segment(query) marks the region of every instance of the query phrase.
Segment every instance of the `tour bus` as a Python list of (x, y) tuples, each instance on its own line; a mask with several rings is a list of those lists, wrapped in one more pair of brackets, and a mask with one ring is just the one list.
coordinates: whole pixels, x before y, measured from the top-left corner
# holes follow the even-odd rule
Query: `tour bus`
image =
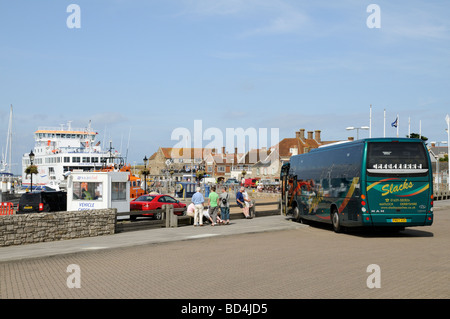
[(289, 162), (282, 166), (280, 178), (282, 182), (282, 211), (284, 215), (291, 214), (296, 221), (307, 220), (330, 223), (335, 232), (341, 232), (343, 228), (364, 226), (379, 227), (389, 227), (398, 231), (410, 226), (425, 226), (433, 224), (433, 204), (432, 169), (429, 154), (422, 140), (405, 138), (371, 138), (349, 142), (344, 142), (327, 145), (312, 150), (308, 153), (292, 156)]

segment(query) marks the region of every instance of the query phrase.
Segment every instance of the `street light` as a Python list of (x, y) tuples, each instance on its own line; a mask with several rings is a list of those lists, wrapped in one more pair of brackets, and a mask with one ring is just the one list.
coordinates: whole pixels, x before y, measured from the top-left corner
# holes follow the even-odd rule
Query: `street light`
[(145, 193), (147, 193), (147, 174), (148, 176), (147, 169), (147, 162), (148, 160), (146, 156), (145, 156), (143, 160), (144, 162), (144, 177), (145, 189)]
[[(448, 158), (450, 158), (450, 118), (449, 114), (447, 114), (445, 120), (447, 124), (447, 130), (446, 128), (448, 140)], [(448, 178), (447, 180), (448, 188), (450, 191), (450, 160), (448, 160), (449, 165), (448, 166)]]
[(359, 131), (360, 129), (364, 130), (368, 130), (371, 129), (367, 126), (358, 127), (354, 127), (350, 126), (352, 127), (347, 127), (346, 130), (356, 130), (357, 132), (357, 141), (359, 138)]
[[(30, 162), (30, 166), (32, 166), (35, 158), (35, 155), (31, 149), (29, 156)], [(32, 193), (32, 188), (33, 180), (32, 175), (33, 177), (33, 172), (31, 172), (31, 178), (30, 185), (31, 183), (30, 189)]]

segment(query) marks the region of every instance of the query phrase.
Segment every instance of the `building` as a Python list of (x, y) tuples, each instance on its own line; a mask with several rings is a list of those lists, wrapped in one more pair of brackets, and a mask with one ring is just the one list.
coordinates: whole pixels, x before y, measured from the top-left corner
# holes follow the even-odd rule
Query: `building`
[(178, 181), (194, 176), (198, 170), (203, 170), (207, 177), (214, 177), (217, 182), (231, 178), (241, 179), (243, 176), (250, 177), (259, 177), (262, 179), (274, 179), (279, 177), (281, 167), (283, 163), (289, 161), (290, 157), (294, 155), (306, 153), (312, 149), (324, 145), (335, 142), (336, 141), (321, 141), (321, 130), (312, 131), (308, 131), (305, 137), (305, 129), (301, 129), (295, 133), (295, 137), (284, 139), (274, 146), (268, 148), (254, 149), (250, 150), (245, 153), (239, 153), (235, 147), (233, 154), (225, 151), (225, 147), (222, 147), (221, 152), (214, 148), (164, 148), (160, 147), (149, 159), (150, 176), (155, 180), (163, 180), (170, 179)]

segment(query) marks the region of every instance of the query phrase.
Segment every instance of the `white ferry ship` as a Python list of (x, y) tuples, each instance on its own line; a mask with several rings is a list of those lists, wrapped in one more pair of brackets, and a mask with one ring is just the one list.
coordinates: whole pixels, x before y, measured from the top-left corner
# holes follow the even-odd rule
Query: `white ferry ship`
[[(92, 130), (90, 121), (87, 128), (82, 129), (78, 128), (72, 128), (70, 121), (65, 129), (64, 125), (58, 128), (48, 128), (44, 127), (40, 128), (34, 133), (35, 145), (32, 150), (35, 156), (33, 164), (37, 166), (38, 174), (33, 174), (32, 184), (34, 188), (38, 186), (47, 186), (56, 189), (66, 189), (66, 177), (72, 172), (89, 171), (98, 170), (103, 167), (116, 164), (117, 159), (121, 159), (120, 155), (117, 151), (113, 152), (112, 146), (109, 150), (102, 150), (99, 142), (95, 141), (98, 134)], [(29, 187), (31, 182), (30, 175), (25, 175), (25, 169), (31, 164), (30, 159), (30, 153), (25, 153), (22, 158), (22, 187)]]

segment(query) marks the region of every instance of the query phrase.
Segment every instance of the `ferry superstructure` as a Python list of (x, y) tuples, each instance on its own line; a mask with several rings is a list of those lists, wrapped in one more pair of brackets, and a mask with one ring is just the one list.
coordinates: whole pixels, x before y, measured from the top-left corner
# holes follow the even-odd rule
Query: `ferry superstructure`
[[(102, 150), (100, 143), (96, 141), (98, 133), (92, 130), (90, 123), (87, 128), (82, 129), (78, 128), (72, 128), (70, 121), (66, 127), (40, 127), (34, 134), (35, 144), (32, 150), (35, 156), (33, 164), (37, 166), (38, 174), (33, 174), (33, 187), (45, 185), (56, 189), (65, 188), (65, 179), (70, 171), (91, 171), (100, 169), (108, 165), (114, 165), (115, 159), (120, 158), (120, 153), (112, 151), (112, 147), (108, 150)], [(22, 156), (22, 186), (30, 186), (30, 175), (25, 175), (25, 170), (30, 164), (30, 157), (28, 152)]]

